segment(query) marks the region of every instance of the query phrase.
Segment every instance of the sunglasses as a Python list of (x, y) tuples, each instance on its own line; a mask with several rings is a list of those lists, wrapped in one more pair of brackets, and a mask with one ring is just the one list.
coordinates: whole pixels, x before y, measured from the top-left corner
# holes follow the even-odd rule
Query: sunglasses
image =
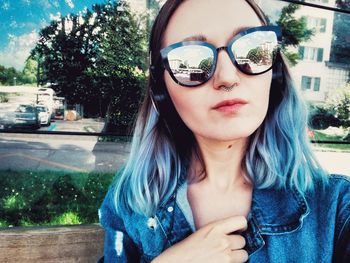
[(214, 74), (217, 62), (218, 51), (226, 50), (234, 65), (243, 73), (250, 75), (257, 75), (265, 73), (273, 67), (281, 40), (282, 36), (280, 27), (276, 26), (260, 26), (245, 30), (236, 35), (228, 42), (227, 46), (217, 48), (209, 43), (201, 41), (185, 41), (176, 43), (164, 48), (160, 51), (164, 67), (169, 73), (173, 80), (179, 85), (187, 87), (195, 87), (203, 84), (209, 80)]

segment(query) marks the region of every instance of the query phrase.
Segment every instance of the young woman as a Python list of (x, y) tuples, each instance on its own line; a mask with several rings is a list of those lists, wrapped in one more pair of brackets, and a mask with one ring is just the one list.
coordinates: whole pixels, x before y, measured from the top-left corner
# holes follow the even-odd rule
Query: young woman
[(105, 231), (105, 262), (244, 262), (248, 260), (252, 262), (350, 262), (350, 182), (346, 177), (325, 174), (312, 153), (306, 135), (306, 111), (292, 84), (283, 58), (278, 48), (281, 38), (281, 28), (268, 26), (264, 15), (252, 0), (169, 0), (164, 5), (153, 26), (150, 42), (150, 76), (148, 90), (137, 121), (129, 159), (117, 178), (117, 182), (110, 189), (100, 210), (100, 219)]

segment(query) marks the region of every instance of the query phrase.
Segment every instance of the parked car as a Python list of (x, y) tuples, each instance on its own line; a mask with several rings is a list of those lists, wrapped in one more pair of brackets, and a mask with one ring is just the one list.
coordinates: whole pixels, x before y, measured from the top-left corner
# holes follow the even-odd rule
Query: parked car
[(13, 128), (15, 124), (15, 113), (13, 112), (1, 112), (0, 115), (0, 130), (7, 130)]
[(15, 121), (14, 128), (22, 128), (39, 129), (41, 126), (41, 124), (38, 112), (35, 106), (27, 104), (22, 104), (18, 106), (18, 107), (15, 111)]
[(35, 107), (38, 112), (39, 117), (41, 125), (43, 125), (50, 126), (51, 122), (51, 115), (47, 106), (43, 105), (36, 105)]

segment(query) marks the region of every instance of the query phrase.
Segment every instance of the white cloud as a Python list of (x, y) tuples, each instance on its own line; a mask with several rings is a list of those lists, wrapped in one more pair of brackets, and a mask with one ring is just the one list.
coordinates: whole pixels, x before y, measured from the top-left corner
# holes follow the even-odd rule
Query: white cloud
[(72, 0), (65, 0), (66, 4), (72, 9), (74, 8), (74, 4)]
[(31, 3), (31, 0), (22, 0), (23, 4), (28, 5), (28, 7)]
[(57, 8), (59, 8), (60, 5), (59, 5), (58, 1), (52, 1), (52, 4)]
[(18, 26), (17, 22), (14, 20), (12, 20), (9, 25), (9, 27), (13, 28), (17, 28)]
[(40, 0), (38, 1), (41, 6), (45, 9), (47, 9), (51, 8), (51, 4), (50, 4), (49, 0)]
[(1, 9), (6, 10), (4, 11), (9, 10), (10, 6), (10, 2), (6, 1), (5, 0), (2, 4)]
[(60, 21), (61, 19), (61, 13), (59, 12), (57, 12), (56, 15), (55, 15), (51, 13), (50, 12), (49, 17), (50, 21)]
[(30, 54), (30, 52), (35, 46), (38, 39), (38, 33), (34, 31), (30, 33), (21, 35), (22, 36), (17, 36), (9, 34), (8, 36), (9, 42), (7, 46), (4, 49), (0, 50), (0, 65), (4, 65), (6, 67), (13, 67), (19, 70), (23, 70), (25, 60), (27, 59)]

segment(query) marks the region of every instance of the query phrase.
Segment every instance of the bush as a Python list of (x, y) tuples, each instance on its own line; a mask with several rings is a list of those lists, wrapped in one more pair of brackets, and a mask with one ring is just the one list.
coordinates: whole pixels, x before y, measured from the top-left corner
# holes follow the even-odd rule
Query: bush
[(339, 127), (341, 125), (341, 121), (337, 118), (325, 108), (321, 106), (310, 105), (309, 112), (309, 117), (308, 124), (309, 122), (309, 127), (313, 129), (317, 129), (321, 130), (326, 129), (331, 126), (335, 127)]
[(6, 93), (0, 93), (0, 103), (5, 103), (9, 101), (8, 96)]

